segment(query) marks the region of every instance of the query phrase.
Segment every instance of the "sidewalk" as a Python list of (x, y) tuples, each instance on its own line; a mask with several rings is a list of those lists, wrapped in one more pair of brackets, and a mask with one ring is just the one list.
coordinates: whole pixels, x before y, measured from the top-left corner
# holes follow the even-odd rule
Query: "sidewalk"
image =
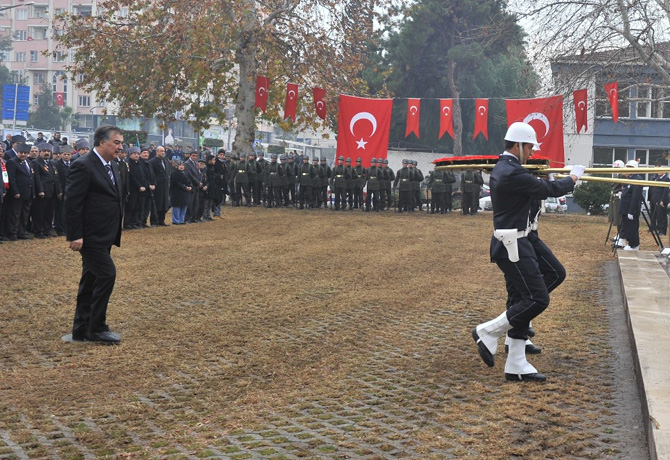
[(659, 261), (655, 252), (643, 251), (618, 251), (618, 256), (624, 301), (628, 314), (628, 321), (641, 396), (647, 431), (650, 456), (652, 459), (670, 459), (670, 277)]

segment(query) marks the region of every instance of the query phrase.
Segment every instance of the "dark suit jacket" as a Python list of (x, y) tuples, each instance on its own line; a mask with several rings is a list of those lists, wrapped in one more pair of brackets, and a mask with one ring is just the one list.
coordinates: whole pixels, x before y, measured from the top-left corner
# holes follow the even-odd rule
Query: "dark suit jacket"
[(12, 197), (20, 193), (21, 199), (33, 198), (42, 191), (41, 187), (41, 183), (35, 173), (35, 168), (30, 160), (26, 160), (31, 169), (31, 173), (28, 173), (27, 169), (21, 163), (17, 157), (16, 157), (6, 162), (7, 169), (10, 183), (9, 194)]
[(155, 183), (154, 198), (156, 205), (157, 211), (167, 211), (169, 208), (169, 196), (170, 178), (172, 170), (171, 164), (168, 162), (167, 158), (160, 158), (156, 156), (147, 162), (152, 170), (155, 177)]
[(70, 171), (68, 175), (65, 196), (65, 212), (67, 235), (67, 240), (72, 241), (83, 238), (84, 247), (103, 247), (120, 246), (122, 224), (123, 206), (122, 194), (119, 188), (122, 184), (117, 164), (112, 160), (111, 165), (117, 186), (113, 184), (102, 162), (95, 152), (91, 151), (71, 164)]
[[(624, 215), (631, 214), (638, 217), (641, 211), (643, 185), (634, 185), (626, 184), (622, 192), (619, 209), (620, 214)], [(639, 180), (643, 179), (642, 175), (636, 174), (632, 174), (629, 179)]]
[[(494, 229), (510, 229), (525, 230), (534, 216), (530, 216), (531, 201), (551, 197), (558, 197), (574, 190), (574, 181), (569, 177), (554, 181), (540, 179), (534, 176), (522, 166), (517, 158), (511, 155), (502, 155), (491, 172), (489, 183), (491, 190), (491, 197), (493, 208)], [(492, 260), (505, 259), (508, 255), (503, 243), (492, 237), (490, 250)], [(518, 238), (518, 245), (519, 257), (534, 257), (535, 255), (532, 245), (527, 238)]]
[(45, 160), (41, 158), (36, 158), (34, 165), (35, 171), (39, 176), (44, 194), (44, 198), (51, 198), (60, 194), (61, 190), (59, 174), (57, 168), (57, 163), (51, 160), (48, 165)]

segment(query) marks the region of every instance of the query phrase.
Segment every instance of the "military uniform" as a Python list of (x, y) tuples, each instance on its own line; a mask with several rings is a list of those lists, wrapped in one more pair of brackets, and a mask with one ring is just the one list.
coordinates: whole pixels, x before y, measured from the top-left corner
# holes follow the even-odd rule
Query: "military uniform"
[(319, 163), (319, 159), (314, 157), (312, 166), (316, 175), (312, 179), (311, 185), (312, 197), (312, 203), (311, 207), (319, 208), (323, 204), (321, 189), (321, 182), (325, 176), (325, 172)]
[(346, 182), (346, 200), (349, 205), (349, 210), (352, 210), (354, 205), (355, 189), (357, 185), (357, 178), (355, 170), (351, 165), (351, 159), (347, 158), (345, 161), (345, 167), (349, 174), (349, 177)]
[(242, 196), (244, 197), (246, 206), (251, 207), (250, 185), (252, 172), (252, 167), (246, 159), (245, 154), (240, 154), (240, 161), (235, 165), (234, 182), (237, 207), (242, 205)]
[(332, 169), (331, 188), (334, 195), (334, 210), (346, 210), (346, 195), (347, 181), (351, 179), (351, 168), (344, 165), (343, 163), (344, 157), (340, 156), (338, 159), (338, 164)]
[(413, 197), (413, 207), (418, 207), (420, 211), (422, 208), (421, 198), (420, 195), (421, 183), (424, 179), (424, 176), (420, 169), (417, 167), (418, 163), (416, 160), (412, 160), (413, 164), (413, 168), (414, 178), (412, 183)]
[(395, 174), (393, 170), (388, 166), (388, 159), (384, 159), (382, 168), (384, 175), (383, 186), (380, 194), (381, 196), (381, 202), (382, 210), (391, 208), (393, 202), (392, 187), (393, 182), (395, 179)]
[(286, 203), (289, 204), (294, 205), (297, 203), (296, 190), (297, 179), (299, 166), (295, 163), (295, 159), (293, 155), (289, 153), (288, 161), (286, 169), (287, 184), (287, 190)]
[(271, 162), (267, 164), (266, 172), (267, 196), (266, 207), (280, 207), (282, 203), (281, 194), (281, 189), (282, 183), (281, 178), (285, 176), (284, 167), (277, 162), (277, 154), (272, 153), (271, 156)]
[(300, 209), (304, 209), (304, 205), (311, 206), (312, 194), (312, 184), (313, 178), (317, 175), (312, 165), (308, 163), (309, 159), (305, 155), (303, 164), (298, 167), (298, 176), (297, 181), (299, 185), (300, 189), (299, 193)]
[(289, 191), (288, 166), (286, 162), (286, 155), (282, 154), (280, 157), (280, 165), (284, 170), (284, 174), (280, 177), (279, 200), (280, 204), (286, 207), (289, 206), (288, 189)]
[(356, 161), (356, 165), (353, 169), (356, 177), (356, 186), (354, 190), (354, 208), (359, 209), (357, 208), (363, 209), (363, 189), (367, 180), (366, 175), (366, 169), (362, 166), (361, 162), (363, 161), (359, 157)]
[(250, 168), (250, 170), (248, 174), (250, 191), (254, 207), (255, 206), (259, 205), (261, 200), (262, 194), (262, 184), (263, 178), (262, 176), (263, 172), (259, 163), (255, 158), (255, 153), (250, 153), (247, 162)]
[(462, 213), (465, 215), (476, 215), (479, 207), (479, 197), (483, 180), (481, 173), (482, 172), (469, 170), (464, 172), (461, 176), (462, 204)]
[[(446, 193), (448, 185), (449, 176), (447, 171), (433, 171), (429, 176), (429, 185), (432, 193), (431, 208), (430, 213), (440, 212), (442, 214), (446, 214)], [(451, 179), (454, 180), (452, 175)]]
[(267, 193), (267, 175), (265, 174), (267, 167), (270, 163), (264, 157), (264, 153), (259, 151), (258, 157), (256, 161), (259, 166), (262, 173), (259, 175), (260, 181), (256, 180), (259, 184), (260, 196), (260, 200), (263, 204), (267, 204), (268, 200)]
[(320, 166), (324, 174), (321, 179), (321, 186), (320, 190), (321, 200), (324, 204), (324, 207), (328, 208), (328, 187), (330, 180), (332, 176), (332, 171), (331, 167), (327, 165), (327, 161), (326, 157), (321, 157), (320, 162), (321, 162)]
[(408, 160), (404, 159), (402, 161), (402, 167), (395, 176), (394, 189), (397, 189), (399, 193), (399, 197), (397, 207), (397, 212), (410, 211), (412, 203), (411, 197), (412, 189), (412, 173), (408, 166)]
[(375, 158), (371, 158), (371, 167), (367, 171), (367, 183), (366, 212), (369, 212), (371, 208), (378, 212), (380, 210), (380, 204), (381, 176), (384, 173), (376, 166), (377, 162)]

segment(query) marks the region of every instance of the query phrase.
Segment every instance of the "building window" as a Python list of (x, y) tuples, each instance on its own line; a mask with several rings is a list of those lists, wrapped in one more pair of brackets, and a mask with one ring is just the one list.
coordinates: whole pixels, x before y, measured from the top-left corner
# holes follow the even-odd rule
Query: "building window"
[(79, 99), (79, 104), (77, 104), (81, 107), (90, 107), (91, 103), (91, 101), (90, 96), (81, 96), (80, 94)]
[(77, 79), (79, 83), (83, 83), (84, 79), (84, 74), (80, 73), (79, 75), (78, 73)]
[(11, 71), (12, 81), (12, 83), (17, 84), (23, 84), (24, 80), (23, 71)]
[(56, 62), (64, 62), (66, 58), (67, 54), (67, 52), (59, 51), (55, 51), (53, 55), (53, 61)]
[(637, 96), (634, 100), (637, 105), (637, 118), (653, 118), (657, 119), (670, 118), (670, 103), (667, 90), (663, 87), (650, 85), (642, 85), (637, 88)]
[(615, 160), (620, 160), (625, 163), (627, 160), (627, 148), (614, 148), (598, 147), (594, 147), (593, 152), (593, 167), (611, 167)]
[(39, 96), (41, 95), (35, 94), (33, 92), (33, 105), (39, 105)]
[(16, 52), (15, 55), (15, 61), (18, 62), (26, 62), (26, 52)]
[(30, 62), (37, 62), (38, 60), (39, 55), (38, 51), (34, 50), (31, 50), (30, 53)]
[(19, 20), (26, 20), (27, 18), (27, 10), (25, 9), (17, 9), (16, 12), (16, 19)]
[(20, 41), (26, 41), (28, 36), (27, 34), (27, 30), (16, 30), (14, 34), (14, 36), (15, 40)]
[(2, 51), (0, 54), (0, 58), (2, 61), (3, 62), (9, 62), (11, 59), (11, 51)]
[(34, 84), (38, 84), (40, 85), (44, 84), (45, 80), (45, 73), (43, 72), (35, 72), (33, 76), (33, 78)]

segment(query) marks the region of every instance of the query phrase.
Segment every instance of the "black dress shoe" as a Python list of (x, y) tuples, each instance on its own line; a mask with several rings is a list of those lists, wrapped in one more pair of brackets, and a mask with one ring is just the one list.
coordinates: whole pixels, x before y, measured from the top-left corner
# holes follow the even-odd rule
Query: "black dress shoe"
[(505, 379), (508, 381), (518, 382), (525, 381), (543, 382), (546, 381), (546, 376), (540, 373), (524, 374), (515, 374), (505, 373)]
[[(525, 347), (525, 354), (530, 354), (534, 355), (537, 354), (541, 354), (541, 348), (536, 346), (533, 344), (526, 344)], [(505, 345), (505, 353), (509, 353), (509, 349), (508, 345)]]
[(480, 356), (487, 366), (494, 367), (494, 357), (483, 342), (480, 339), (476, 331), (476, 328), (472, 328), (472, 336), (476, 343), (478, 347), (478, 351)]
[(529, 327), (527, 333), (528, 337), (533, 338), (531, 337), (535, 337), (536, 333), (532, 327)]
[(110, 344), (118, 344), (121, 340), (120, 336), (116, 333), (109, 331), (105, 331), (101, 332), (93, 333), (88, 334), (86, 338), (88, 341), (105, 343)]

